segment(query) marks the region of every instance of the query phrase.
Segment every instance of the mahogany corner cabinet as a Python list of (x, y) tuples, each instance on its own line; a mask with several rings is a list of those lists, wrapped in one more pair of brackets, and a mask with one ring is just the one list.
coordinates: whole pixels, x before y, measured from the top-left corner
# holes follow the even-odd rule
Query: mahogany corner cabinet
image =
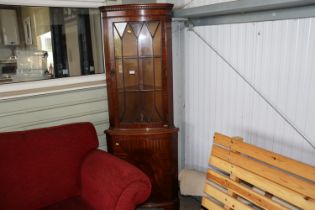
[(178, 191), (178, 129), (174, 127), (173, 118), (172, 58), (172, 33), (171, 28), (172, 4), (130, 4), (126, 5), (107, 6), (101, 8), (103, 20), (104, 51), (106, 68), (106, 76), (110, 127), (106, 132), (108, 151), (118, 157), (132, 163), (148, 175), (152, 184), (152, 192), (150, 198), (140, 207), (157, 208), (163, 208), (167, 210), (179, 210)]

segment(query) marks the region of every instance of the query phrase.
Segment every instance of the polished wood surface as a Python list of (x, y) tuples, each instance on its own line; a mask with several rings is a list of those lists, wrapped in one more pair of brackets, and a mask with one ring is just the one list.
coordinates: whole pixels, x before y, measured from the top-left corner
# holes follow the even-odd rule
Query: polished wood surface
[[(163, 207), (165, 204), (172, 205), (177, 202), (177, 176), (175, 176), (177, 173), (177, 129), (166, 129), (157, 132), (145, 131), (141, 131), (137, 134), (133, 132), (129, 133), (128, 130), (122, 131), (117, 131), (111, 129), (106, 132), (107, 134), (108, 148), (110, 152), (123, 159), (135, 165), (148, 175), (151, 181), (152, 187), (153, 188), (151, 196), (144, 206), (151, 207)], [(120, 133), (115, 135), (116, 131)]]
[(172, 4), (135, 4), (102, 7), (104, 39), (104, 49), (109, 109), (110, 128), (106, 132), (108, 150), (115, 155), (137, 166), (149, 176), (153, 187), (150, 198), (141, 207), (163, 208), (167, 210), (175, 210), (179, 209), (178, 196), (178, 148), (177, 137), (178, 129), (174, 127), (173, 120), (172, 60), (171, 25)]

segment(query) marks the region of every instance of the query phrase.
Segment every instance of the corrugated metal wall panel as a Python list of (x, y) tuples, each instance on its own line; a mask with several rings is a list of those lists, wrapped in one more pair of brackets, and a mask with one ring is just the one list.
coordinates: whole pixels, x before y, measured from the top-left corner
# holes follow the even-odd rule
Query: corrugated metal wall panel
[(81, 122), (85, 121), (92, 122), (96, 128), (101, 148), (106, 150), (104, 130), (109, 127), (107, 104), (107, 99), (106, 88), (104, 87), (91, 88), (79, 90), (75, 90), (56, 93), (50, 93), (42, 95), (31, 96), (19, 98), (3, 100), (0, 101), (0, 117), (1, 121), (0, 128), (0, 132), (7, 131), (23, 130), (27, 129), (52, 126), (57, 125), (75, 122)]
[[(315, 151), (282, 119), (268, 105), (192, 32), (184, 30), (183, 34), (184, 38), (183, 43), (185, 51), (185, 91), (185, 155), (186, 166), (203, 170), (207, 168), (207, 162), (212, 142), (212, 136), (215, 131), (224, 133), (228, 135), (245, 137), (246, 141), (265, 148), (311, 164), (315, 165)], [(198, 27), (194, 28), (220, 52), (253, 84), (315, 144), (315, 96), (314, 92), (315, 88), (314, 58), (315, 50), (315, 18), (306, 18), (306, 19), (224, 25)]]
[(184, 51), (182, 43), (182, 35), (183, 35), (182, 31), (184, 27), (184, 23), (173, 22), (172, 26), (172, 30), (173, 60), (173, 92), (174, 108), (175, 106), (174, 113), (174, 120), (175, 126), (179, 128), (178, 139), (178, 163), (179, 169), (184, 168), (185, 164), (185, 157), (184, 150), (185, 142), (184, 144), (185, 128), (184, 121), (185, 117), (184, 96), (183, 88), (185, 88), (184, 84), (185, 77), (183, 73), (183, 63)]

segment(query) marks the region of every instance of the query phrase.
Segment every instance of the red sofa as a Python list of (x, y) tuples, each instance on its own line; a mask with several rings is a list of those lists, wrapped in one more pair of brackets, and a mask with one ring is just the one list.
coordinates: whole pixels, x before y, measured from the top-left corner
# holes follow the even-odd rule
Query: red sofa
[(103, 210), (134, 210), (137, 204), (144, 202), (151, 192), (151, 185), (147, 176), (135, 167), (103, 151), (97, 149), (98, 143), (96, 132), (94, 126), (90, 123), (77, 123), (60, 126), (23, 131), (0, 133), (0, 210), (30, 210), (41, 209), (48, 210), (52, 209), (57, 210), (84, 210), (88, 209)]

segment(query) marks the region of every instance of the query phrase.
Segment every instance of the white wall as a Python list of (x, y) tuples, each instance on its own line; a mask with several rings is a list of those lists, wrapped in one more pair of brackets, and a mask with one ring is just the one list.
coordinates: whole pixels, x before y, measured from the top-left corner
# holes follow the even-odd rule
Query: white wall
[(169, 3), (174, 4), (174, 8), (181, 7), (183, 5), (183, 1), (181, 0), (156, 0), (157, 3)]
[(106, 90), (105, 86), (92, 88), (54, 93), (49, 93), (42, 95), (30, 96), (12, 99), (0, 100), (0, 132), (7, 131), (24, 130), (34, 128), (46, 127), (68, 123), (79, 122), (86, 122), (84, 121), (92, 122), (96, 128), (100, 146), (102, 149), (106, 149), (104, 130), (108, 128), (108, 121), (107, 98)]
[(185, 84), (184, 82), (185, 78), (183, 72), (183, 61), (184, 53), (182, 47), (182, 41), (183, 35), (182, 31), (184, 27), (183, 23), (173, 22), (172, 26), (172, 30), (173, 60), (173, 87), (174, 109), (174, 122), (175, 126), (179, 128), (178, 139), (178, 163), (179, 169), (185, 168), (185, 143), (184, 139), (185, 133), (185, 127), (184, 122), (185, 118), (184, 95), (183, 89)]
[[(315, 165), (315, 151), (251, 89), (216, 55), (192, 32), (184, 30), (181, 50), (185, 51), (183, 72), (185, 84), (184, 94), (185, 98), (185, 162), (187, 167), (205, 170), (212, 143), (212, 137), (215, 131), (224, 133), (233, 136), (242, 136), (248, 142), (310, 164)], [(272, 102), (282, 112), (315, 144), (315, 76), (314, 69), (315, 61), (314, 57), (315, 51), (315, 18), (306, 18), (306, 19), (224, 25), (196, 27), (195, 30), (216, 48)]]
[(181, 1), (180, 5), (185, 5), (185, 8), (189, 8), (194, 7), (207, 5), (221, 3), (235, 1), (239, 1), (237, 0), (172, 0), (175, 1)]
[(27, 0), (29, 1), (21, 0), (0, 0), (0, 4), (15, 5), (37, 6), (46, 6), (65, 7), (80, 7), (95, 8), (109, 4), (112, 4), (117, 2), (119, 3), (122, 1), (120, 0), (113, 1), (105, 0), (56, 0)]

